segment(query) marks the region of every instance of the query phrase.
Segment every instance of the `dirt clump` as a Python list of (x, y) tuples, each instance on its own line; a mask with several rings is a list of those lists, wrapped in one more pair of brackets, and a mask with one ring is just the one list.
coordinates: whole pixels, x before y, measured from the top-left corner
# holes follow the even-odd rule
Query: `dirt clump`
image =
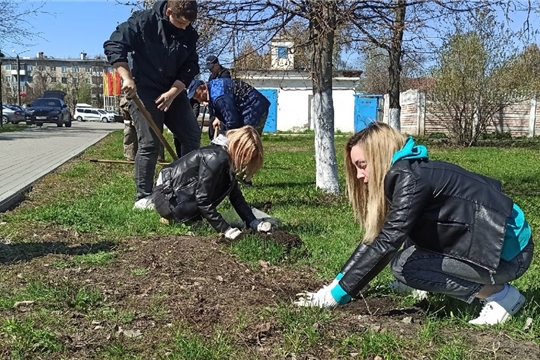
[(292, 234), (286, 231), (278, 230), (270, 234), (262, 234), (260, 235), (264, 241), (272, 241), (279, 245), (283, 246), (286, 252), (290, 252), (293, 249), (298, 249), (303, 246), (303, 242), (299, 236), (295, 234)]

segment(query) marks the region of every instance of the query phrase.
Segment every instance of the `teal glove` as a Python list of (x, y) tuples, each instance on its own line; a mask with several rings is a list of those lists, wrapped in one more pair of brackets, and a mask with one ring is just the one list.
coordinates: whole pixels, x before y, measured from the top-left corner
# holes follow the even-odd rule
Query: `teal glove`
[(317, 292), (306, 292), (298, 294), (299, 299), (294, 303), (299, 306), (311, 307), (319, 307), (329, 309), (333, 309), (339, 305), (343, 305), (347, 303), (351, 300), (351, 296), (345, 292), (339, 284), (340, 279), (344, 276), (340, 272), (330, 285), (325, 286)]

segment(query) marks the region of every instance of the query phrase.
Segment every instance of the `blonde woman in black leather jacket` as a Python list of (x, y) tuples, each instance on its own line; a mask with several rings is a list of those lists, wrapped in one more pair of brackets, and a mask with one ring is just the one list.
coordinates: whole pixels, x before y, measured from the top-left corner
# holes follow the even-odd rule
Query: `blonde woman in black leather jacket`
[(263, 149), (259, 135), (253, 127), (248, 126), (229, 131), (224, 135), (219, 135), (210, 145), (191, 152), (161, 170), (157, 183), (153, 191), (153, 200), (157, 211), (162, 217), (172, 221), (183, 222), (200, 219), (206, 219), (216, 231), (231, 239), (235, 238), (242, 232), (237, 228), (231, 227), (216, 209), (219, 204), (227, 197), (238, 214), (245, 224), (257, 232), (268, 232), (272, 230), (271, 223), (256, 219), (250, 207), (246, 202), (238, 185), (237, 176), (242, 176), (249, 179), (263, 166)]
[(296, 304), (303, 306), (317, 306), (331, 309), (358, 296), (364, 287), (389, 264), (395, 277), (394, 288), (422, 293), (430, 292), (444, 294), (469, 303), (477, 298), (482, 300), (485, 304), (480, 316), (469, 322), (476, 325), (491, 325), (505, 321), (522, 307), (526, 298), (515, 288), (507, 283), (523, 275), (531, 263), (534, 247), (531, 236), (531, 230), (520, 207), (503, 193), (499, 181), (466, 170), (450, 163), (429, 160), (427, 149), (384, 123), (374, 123), (350, 138), (345, 151), (346, 174), (349, 195), (357, 219), (365, 230), (364, 239), (348, 260), (332, 284), (316, 292), (303, 294)]

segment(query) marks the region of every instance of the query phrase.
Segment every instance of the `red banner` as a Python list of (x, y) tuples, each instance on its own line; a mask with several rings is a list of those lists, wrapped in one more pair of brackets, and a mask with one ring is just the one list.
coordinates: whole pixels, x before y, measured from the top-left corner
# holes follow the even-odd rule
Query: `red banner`
[(118, 72), (114, 71), (115, 72), (104, 72), (103, 77), (103, 92), (105, 96), (117, 96), (121, 95), (121, 77)]

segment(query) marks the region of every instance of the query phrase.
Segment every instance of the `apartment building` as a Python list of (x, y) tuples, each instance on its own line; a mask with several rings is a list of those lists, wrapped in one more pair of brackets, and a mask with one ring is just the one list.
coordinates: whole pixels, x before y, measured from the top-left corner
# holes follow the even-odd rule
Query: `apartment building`
[(50, 89), (63, 89), (66, 93), (76, 94), (84, 83), (89, 84), (91, 91), (91, 101), (93, 106), (101, 108), (104, 104), (103, 89), (103, 81), (104, 73), (114, 71), (104, 56), (97, 56), (93, 58), (88, 58), (86, 53), (81, 53), (79, 58), (63, 59), (46, 56), (43, 52), (39, 52), (35, 57), (5, 57), (2, 64), (3, 88), (4, 102), (18, 103), (17, 93), (21, 92), (21, 103), (27, 103), (42, 95), (43, 91)]

